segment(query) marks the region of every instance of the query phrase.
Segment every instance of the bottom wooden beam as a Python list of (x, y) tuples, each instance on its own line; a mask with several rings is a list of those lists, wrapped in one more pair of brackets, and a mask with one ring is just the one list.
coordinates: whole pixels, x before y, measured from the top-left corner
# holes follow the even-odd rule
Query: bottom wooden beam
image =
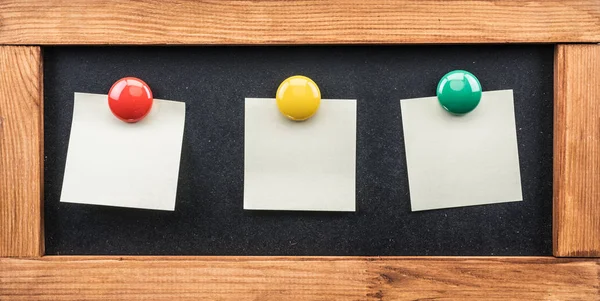
[(453, 299), (468, 300), (600, 300), (600, 259), (565, 259), (549, 257), (298, 257), (86, 257), (48, 256), (36, 259), (0, 258), (0, 300), (196, 300), (200, 299), (221, 300), (342, 300)]

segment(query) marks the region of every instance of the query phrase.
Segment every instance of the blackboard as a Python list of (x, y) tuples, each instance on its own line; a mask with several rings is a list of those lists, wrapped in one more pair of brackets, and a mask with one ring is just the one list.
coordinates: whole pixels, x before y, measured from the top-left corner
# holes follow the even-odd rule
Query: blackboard
[[(46, 254), (175, 255), (551, 255), (552, 189), (553, 45), (530, 45), (438, 46), (325, 46), (215, 47), (44, 47), (44, 209)], [(435, 96), (435, 88), (440, 77), (452, 69), (466, 69), (478, 76), (485, 90), (513, 89), (524, 201), (519, 202), (418, 212), (411, 212), (400, 113), (399, 98)], [(358, 99), (356, 199), (357, 213), (243, 211), (242, 207), (243, 193), (244, 97), (274, 97), (278, 83), (295, 73), (309, 76), (317, 82), (324, 98)], [(173, 212), (59, 203), (72, 115), (74, 92), (106, 93), (114, 81), (125, 76), (138, 76), (150, 85), (156, 98), (186, 101), (187, 111), (176, 208)]]

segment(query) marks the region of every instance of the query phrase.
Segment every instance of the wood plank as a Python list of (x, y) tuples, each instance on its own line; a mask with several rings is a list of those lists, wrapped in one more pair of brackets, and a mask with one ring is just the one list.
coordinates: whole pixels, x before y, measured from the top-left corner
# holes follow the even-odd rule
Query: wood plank
[(77, 257), (57, 256), (38, 259), (0, 259), (0, 300), (196, 300), (201, 298), (215, 300), (392, 300), (402, 299), (509, 300), (598, 300), (600, 295), (600, 260), (562, 259), (547, 257), (386, 257), (382, 258), (370, 257), (185, 257)]
[(43, 182), (43, 119), (41, 53), (39, 47), (24, 47), (2, 46), (0, 50), (0, 256), (41, 256), (43, 252), (42, 192)]
[(387, 43), (507, 43), (600, 42), (600, 0), (542, 0), (532, 1), (510, 0), (503, 1), (491, 0), (393, 0), (376, 2), (359, 0), (297, 1), (275, 0), (244, 1), (234, 0), (143, 0), (139, 1), (113, 0), (90, 1), (86, 0), (54, 0), (44, 1), (0, 0), (0, 44), (50, 45), (55, 44), (320, 44)]
[(556, 50), (555, 65), (554, 112), (554, 202), (553, 219), (554, 255), (576, 257), (600, 257), (600, 104), (600, 45), (558, 45)]

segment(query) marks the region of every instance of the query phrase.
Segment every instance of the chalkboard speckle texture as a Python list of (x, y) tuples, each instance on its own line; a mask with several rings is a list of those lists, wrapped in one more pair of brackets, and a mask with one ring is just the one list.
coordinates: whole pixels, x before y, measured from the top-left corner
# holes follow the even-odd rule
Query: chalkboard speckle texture
[[(147, 255), (551, 255), (552, 187), (553, 45), (491, 45), (487, 46), (347, 46), (239, 47), (44, 47), (44, 123), (45, 163), (44, 195), (46, 254)], [(417, 212), (411, 213), (399, 100), (405, 98), (433, 96), (440, 77), (454, 69), (468, 70), (478, 77), (485, 91), (513, 88), (524, 202), (509, 203)], [(244, 97), (273, 97), (280, 81), (294, 74), (308, 75), (319, 85), (323, 98), (358, 99), (356, 196), (357, 213), (243, 211)], [(124, 76), (140, 77), (150, 85), (156, 98), (186, 101), (187, 111), (176, 207), (174, 212), (59, 203), (72, 116), (74, 92), (106, 93), (115, 81)]]

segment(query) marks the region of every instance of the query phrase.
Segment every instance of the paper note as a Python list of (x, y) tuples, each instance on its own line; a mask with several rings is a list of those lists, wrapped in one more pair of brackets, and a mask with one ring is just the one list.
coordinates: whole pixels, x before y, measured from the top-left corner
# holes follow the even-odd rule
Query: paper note
[(432, 97), (400, 100), (401, 106), (411, 205), (413, 211), (516, 201), (521, 201), (522, 197), (514, 109), (513, 94), (512, 90), (483, 92), (481, 102), (473, 112), (460, 116), (451, 115), (441, 107), (436, 97)]
[(185, 118), (185, 103), (165, 100), (155, 99), (150, 113), (138, 123), (126, 123), (113, 116), (107, 104), (107, 96), (98, 94), (75, 93), (73, 117), (61, 197), (61, 202), (102, 205), (124, 207), (166, 210), (174, 210), (175, 204)]
[(245, 103), (245, 163), (244, 186), (244, 209), (269, 210), (355, 211), (356, 112), (356, 100), (322, 100), (318, 112), (307, 121), (295, 122), (287, 119), (278, 111), (275, 99), (266, 99), (246, 98)]

